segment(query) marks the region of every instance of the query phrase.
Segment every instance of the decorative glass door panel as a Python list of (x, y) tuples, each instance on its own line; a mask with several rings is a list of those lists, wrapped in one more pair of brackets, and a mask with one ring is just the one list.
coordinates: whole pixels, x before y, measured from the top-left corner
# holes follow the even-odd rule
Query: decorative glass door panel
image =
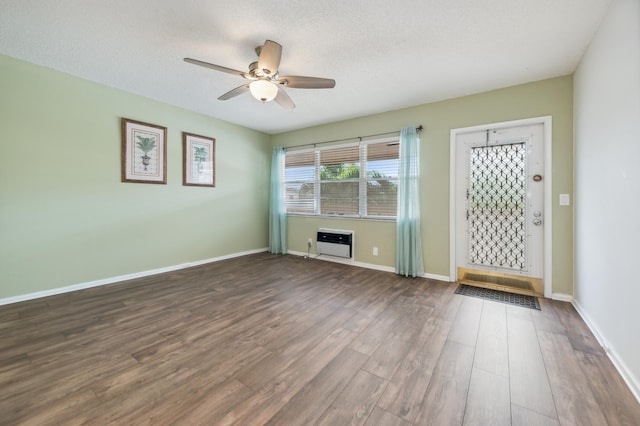
[(526, 199), (526, 147), (524, 142), (503, 145), (472, 147), (469, 154), (469, 178), (467, 194), (467, 216), (469, 230), (468, 249), (468, 264), (476, 266), (490, 266), (520, 271), (527, 271), (527, 246)]

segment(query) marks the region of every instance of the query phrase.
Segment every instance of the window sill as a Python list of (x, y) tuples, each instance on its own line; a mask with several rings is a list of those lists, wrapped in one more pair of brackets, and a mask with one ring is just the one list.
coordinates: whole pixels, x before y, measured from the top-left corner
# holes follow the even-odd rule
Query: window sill
[(323, 214), (321, 215), (317, 214), (295, 213), (287, 213), (287, 216), (298, 217), (314, 218), (327, 219), (341, 219), (356, 220), (373, 221), (392, 222), (396, 222), (396, 217), (370, 216), (345, 215), (335, 214)]

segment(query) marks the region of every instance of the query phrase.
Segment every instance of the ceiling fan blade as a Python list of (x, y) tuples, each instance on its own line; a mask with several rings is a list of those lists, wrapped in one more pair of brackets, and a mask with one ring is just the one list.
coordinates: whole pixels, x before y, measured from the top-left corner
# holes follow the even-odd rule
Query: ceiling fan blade
[(327, 88), (331, 88), (335, 87), (335, 80), (331, 79), (311, 77), (299, 76), (283, 76), (278, 79), (279, 83), (287, 87), (294, 88), (317, 89)]
[(184, 61), (193, 64), (212, 69), (230, 74), (237, 75), (245, 77), (246, 73), (245, 72), (229, 68), (213, 64), (190, 58), (184, 58)]
[(246, 84), (235, 88), (224, 94), (219, 97), (218, 96), (218, 100), (227, 100), (231, 98), (235, 97), (249, 91), (249, 84)]
[(278, 89), (278, 92), (274, 100), (277, 103), (281, 106), (286, 109), (291, 109), (295, 108), (295, 104), (285, 91), (284, 91), (280, 85), (276, 85)]
[(258, 60), (258, 66), (266, 75), (271, 76), (275, 75), (277, 72), (280, 64), (282, 51), (282, 46), (274, 41), (266, 40), (264, 44), (261, 48)]

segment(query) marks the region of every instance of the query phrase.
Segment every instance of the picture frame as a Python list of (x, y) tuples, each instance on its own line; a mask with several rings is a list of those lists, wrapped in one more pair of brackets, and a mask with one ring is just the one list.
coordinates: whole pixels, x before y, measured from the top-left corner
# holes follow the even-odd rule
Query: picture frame
[(195, 134), (186, 132), (183, 132), (183, 186), (192, 186), (215, 187), (215, 139), (210, 137)]
[(121, 159), (121, 182), (160, 184), (166, 184), (167, 178), (166, 166), (167, 162), (166, 149), (167, 128), (158, 125), (122, 118), (121, 122), (122, 136)]

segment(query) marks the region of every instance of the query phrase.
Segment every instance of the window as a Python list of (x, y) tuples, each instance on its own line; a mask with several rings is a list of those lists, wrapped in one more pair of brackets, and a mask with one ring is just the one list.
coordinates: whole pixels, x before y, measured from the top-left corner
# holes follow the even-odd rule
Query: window
[(396, 216), (399, 163), (399, 143), (397, 140), (390, 143), (368, 144), (366, 154), (367, 162), (367, 202), (366, 207), (368, 216)]
[(339, 215), (347, 215), (354, 216), (359, 214), (360, 184), (360, 160), (359, 145), (348, 147), (325, 149), (319, 151), (320, 199), (320, 214)]
[(314, 183), (315, 179), (315, 153), (312, 151), (287, 151), (285, 157), (285, 176), (284, 180), (285, 188), (285, 204), (288, 213), (315, 213), (315, 207)]
[(335, 215), (355, 217), (368, 217), (391, 218), (396, 216), (399, 155), (399, 146), (397, 138), (383, 141), (365, 142), (354, 144), (325, 147), (306, 150), (288, 150), (285, 159), (285, 188), (287, 212), (296, 214)]

